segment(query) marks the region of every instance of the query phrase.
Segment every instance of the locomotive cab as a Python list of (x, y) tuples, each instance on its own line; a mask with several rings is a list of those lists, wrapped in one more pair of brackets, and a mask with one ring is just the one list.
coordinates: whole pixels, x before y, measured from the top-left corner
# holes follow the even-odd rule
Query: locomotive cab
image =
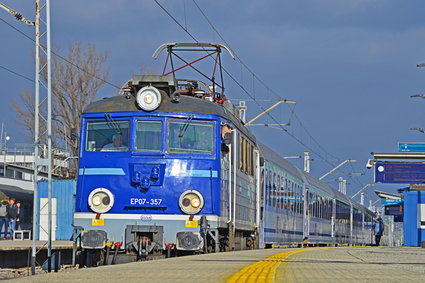
[(221, 148), (232, 143), (231, 124), (238, 122), (234, 116), (226, 114), (226, 109), (222, 106), (212, 102), (207, 90), (201, 90), (197, 81), (184, 80), (184, 86), (178, 84), (172, 77), (156, 76), (135, 76), (127, 85), (121, 95), (101, 100), (90, 105), (85, 109), (82, 121), (77, 207), (75, 217), (75, 225), (83, 227), (81, 245), (84, 249), (96, 249), (106, 243), (118, 244), (122, 251), (135, 254), (139, 257), (145, 257), (149, 254), (159, 254), (171, 248), (177, 250), (192, 252), (210, 250), (219, 250), (220, 237), (219, 226), (227, 227), (226, 220), (220, 219), (223, 204), (221, 200), (220, 157), (229, 153)]

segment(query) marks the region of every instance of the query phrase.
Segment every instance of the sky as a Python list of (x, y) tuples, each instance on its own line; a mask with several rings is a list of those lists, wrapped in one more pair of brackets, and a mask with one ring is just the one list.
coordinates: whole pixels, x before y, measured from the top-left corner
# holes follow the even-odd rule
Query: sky
[[(338, 174), (331, 174), (323, 180), (337, 188), (337, 177), (348, 178), (348, 195), (352, 195), (364, 185), (373, 182), (373, 170), (367, 170), (365, 165), (372, 152), (397, 152), (397, 142), (423, 142), (425, 135), (409, 128), (424, 128), (425, 100), (409, 96), (425, 92), (425, 68), (417, 68), (416, 64), (425, 63), (425, 2), (420, 0), (301, 0), (245, 1), (156, 0), (135, 1), (123, 0), (75, 1), (51, 1), (51, 31), (52, 46), (61, 47), (60, 55), (65, 55), (67, 43), (80, 41), (85, 45), (94, 44), (99, 51), (109, 53), (105, 66), (110, 70), (109, 82), (120, 86), (133, 75), (147, 70), (160, 74), (164, 65), (165, 56), (153, 61), (152, 55), (156, 48), (165, 42), (193, 42), (191, 35), (198, 41), (227, 44), (241, 60), (232, 60), (230, 56), (223, 54), (223, 64), (235, 80), (225, 75), (226, 94), (231, 100), (246, 99), (248, 106), (248, 119), (275, 103), (267, 100), (285, 99), (297, 101), (295, 105), (281, 105), (270, 113), (273, 117), (265, 116), (257, 123), (291, 123), (284, 130), (267, 127), (251, 127), (259, 140), (283, 156), (297, 156), (308, 150), (313, 159), (311, 173), (319, 177), (347, 159), (358, 160), (341, 167)], [(11, 25), (34, 39), (34, 28), (26, 26), (0, 9), (0, 119), (11, 139), (7, 145), (30, 142), (17, 122), (18, 118), (10, 105), (21, 92), (34, 89), (33, 83), (4, 69), (4, 67), (30, 79), (34, 78), (34, 62), (32, 58), (34, 43), (9, 26)], [(35, 19), (35, 1), (23, 0), (0, 0), (29, 19)], [(394, 191), (407, 185), (390, 185), (378, 184), (366, 190), (368, 197), (376, 200), (373, 189)], [(117, 94), (117, 89), (106, 84), (98, 93), (99, 98)], [(301, 159), (290, 159), (297, 166), (302, 166)], [(349, 173), (364, 173), (364, 175), (350, 177)], [(173, 20), (160, 6), (172, 14)], [(248, 101), (254, 97), (258, 102)]]

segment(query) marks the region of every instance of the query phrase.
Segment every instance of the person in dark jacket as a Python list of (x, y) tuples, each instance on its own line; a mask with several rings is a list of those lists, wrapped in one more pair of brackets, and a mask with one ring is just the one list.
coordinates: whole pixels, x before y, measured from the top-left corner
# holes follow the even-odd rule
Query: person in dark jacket
[(375, 238), (375, 242), (376, 246), (379, 246), (381, 238), (383, 234), (384, 230), (384, 224), (382, 218), (379, 216), (381, 215), (376, 215), (376, 216), (373, 221), (373, 230)]
[(24, 212), (21, 206), (21, 202), (19, 201), (18, 200), (16, 204), (17, 208), (16, 225), (16, 230), (22, 230), (22, 223), (24, 219)]
[(9, 225), (9, 220), (8, 216), (9, 204), (8, 199), (3, 199), (0, 204), (0, 239), (2, 234), (3, 234), (3, 239), (6, 239)]
[(10, 201), (10, 204), (8, 212), (9, 220), (9, 225), (11, 237), (12, 239), (15, 230), (16, 228), (16, 220), (18, 212), (18, 208), (16, 204), (15, 203), (15, 199), (12, 198)]

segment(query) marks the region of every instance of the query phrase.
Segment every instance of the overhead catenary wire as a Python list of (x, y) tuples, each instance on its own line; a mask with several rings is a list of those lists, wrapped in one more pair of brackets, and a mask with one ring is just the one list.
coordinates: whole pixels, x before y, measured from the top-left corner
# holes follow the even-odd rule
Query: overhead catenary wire
[[(248, 95), (257, 105), (263, 112), (265, 109), (258, 102), (255, 98), (231, 73), (226, 70), (228, 69), (223, 68), (224, 72)], [(199, 43), (199, 41), (190, 33), (188, 29), (184, 27), (167, 9), (156, 0), (154, 0), (161, 9), (179, 26), (196, 42)], [(212, 24), (205, 14), (200, 8), (195, 1), (193, 1), (198, 8), (219, 36), (228, 47), (234, 52), (231, 48), (226, 41)], [(291, 136), (298, 142), (313, 152), (315, 152), (319, 157), (324, 158), (307, 145), (305, 144), (299, 139), (290, 133), (284, 128), (280, 128)], [(253, 74), (253, 76), (257, 78), (263, 85), (267, 87), (268, 91), (272, 90), (264, 84), (246, 65), (239, 57), (236, 53), (234, 53), (236, 58), (241, 62), (243, 66)], [(280, 124), (276, 120), (270, 113), (266, 113), (276, 124)], [(329, 164), (332, 165), (334, 164)]]
[[(262, 111), (267, 110), (261, 105), (260, 105), (253, 95), (231, 74), (228, 70), (223, 67), (223, 71), (231, 78), (234, 83), (238, 85), (240, 89), (242, 89), (257, 105)], [(192, 35), (187, 28), (184, 28), (182, 24), (162, 5), (156, 0), (153, 1), (179, 26), (197, 43), (199, 43), (195, 36)], [(318, 153), (313, 149), (307, 145), (294, 135), (288, 132), (288, 130), (283, 127), (280, 128), (284, 131), (299, 143), (305, 147), (313, 152), (327, 162), (329, 165), (333, 166), (335, 165), (328, 161), (319, 153)], [(265, 113), (277, 124), (279, 124), (278, 121), (269, 113)], [(221, 35), (219, 35), (223, 42), (227, 43)], [(236, 58), (239, 58), (238, 55), (235, 55)], [(234, 51), (228, 46), (233, 53)]]
[[(117, 89), (121, 89), (121, 87), (112, 83), (93, 74), (84, 69), (72, 62), (65, 58), (59, 54), (53, 51), (51, 51), (52, 54), (63, 60), (69, 64), (73, 66), (79, 70), (93, 77), (94, 78), (99, 80)], [(0, 21), (4, 22), (7, 25), (25, 37), (33, 42), (35, 42), (35, 40), (19, 29), (12, 25), (2, 18), (0, 16)], [(46, 47), (42, 45), (41, 46), (44, 50)]]
[[(281, 97), (272, 89), (265, 84), (240, 58), (234, 50), (230, 47), (228, 43), (215, 27), (203, 11), (196, 2), (195, 0), (192, 0), (200, 12), (205, 18), (211, 27), (234, 54), (242, 66), (243, 66), (252, 74), (253, 78), (258, 80), (268, 91), (281, 100)], [(301, 127), (307, 134), (310, 138), (326, 155), (338, 160), (343, 160), (339, 158), (325, 150), (318, 142), (309, 132), (300, 119), (295, 113), (295, 107), (292, 108), (289, 106), (291, 112), (293, 117), (297, 120)], [(321, 158), (329, 165), (335, 167), (335, 164), (331, 163), (327, 158), (325, 158), (319, 153), (311, 147), (306, 144), (301, 140), (282, 126), (278, 127), (286, 133), (296, 141), (307, 149)], [(199, 41), (189, 32), (188, 28), (183, 26), (167, 9), (156, 0), (154, 0), (161, 9), (179, 26), (196, 42), (199, 43)], [(258, 102), (252, 94), (232, 75), (223, 67), (224, 72), (247, 94), (263, 112), (265, 109)], [(265, 113), (277, 124), (279, 124), (271, 113)], [(352, 177), (349, 178), (354, 182), (359, 183), (354, 181)], [(255, 86), (253, 83), (253, 90), (255, 90)]]
[[(250, 72), (253, 78), (253, 83), (254, 97), (255, 99), (255, 78), (262, 85), (266, 88), (267, 92), (272, 94), (278, 99), (283, 99), (277, 93), (277, 92), (272, 89), (250, 68), (246, 64), (231, 47), (230, 45), (221, 34), (198, 4), (197, 4), (196, 0), (192, 0), (196, 7), (206, 20), (212, 29), (216, 32), (219, 37), (233, 53), (237, 59), (244, 68)], [(331, 154), (322, 147), (318, 142), (309, 132), (303, 124), (300, 119), (295, 113), (294, 108), (295, 110), (296, 104), (291, 109), (291, 105), (287, 105), (291, 112), (292, 113), (291, 117), (295, 115), (295, 118), (306, 133), (316, 144), (322, 150), (328, 155), (336, 159), (343, 160)]]
[[(253, 80), (253, 84), (254, 100), (255, 98), (255, 79), (261, 83), (266, 89), (268, 93), (272, 93), (278, 100), (282, 98), (262, 80), (260, 78), (252, 69), (248, 67), (246, 63), (238, 56), (237, 52), (234, 51), (226, 40), (221, 34), (195, 0), (192, 0), (196, 7), (206, 20), (210, 26), (217, 34), (220, 38), (233, 53), (243, 67), (244, 67), (252, 74)], [(304, 125), (301, 120), (295, 112), (296, 104), (291, 107), (291, 105), (287, 105), (291, 112), (291, 117), (295, 117), (298, 122), (300, 126), (309, 137), (324, 153), (333, 158), (340, 160), (343, 160), (337, 157), (326, 150), (321, 145), (310, 133)], [(187, 31), (187, 26), (186, 29)]]
[(12, 70), (6, 67), (0, 65), (0, 68), (5, 70), (15, 75), (20, 77), (33, 83), (35, 82), (34, 80), (26, 76)]

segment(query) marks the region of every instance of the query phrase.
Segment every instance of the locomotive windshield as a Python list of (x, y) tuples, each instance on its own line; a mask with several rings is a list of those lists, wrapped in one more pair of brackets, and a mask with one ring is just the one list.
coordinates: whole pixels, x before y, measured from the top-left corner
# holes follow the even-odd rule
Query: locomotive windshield
[(90, 152), (99, 151), (112, 151), (119, 152), (128, 151), (129, 131), (129, 121), (114, 121), (113, 126), (110, 122), (92, 121), (87, 122), (86, 143), (85, 150)]
[(214, 124), (210, 122), (194, 122), (171, 120), (173, 121), (169, 121), (169, 129), (168, 136), (167, 151), (171, 153), (205, 154), (212, 154), (214, 147)]
[(162, 121), (136, 121), (136, 151), (153, 152), (160, 152), (162, 147), (162, 143), (161, 139), (162, 133)]

